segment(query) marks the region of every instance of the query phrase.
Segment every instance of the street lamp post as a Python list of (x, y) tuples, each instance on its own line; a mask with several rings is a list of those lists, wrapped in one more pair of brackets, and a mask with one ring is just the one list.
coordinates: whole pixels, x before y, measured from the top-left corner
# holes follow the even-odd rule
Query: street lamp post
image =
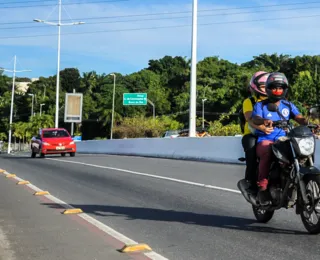
[(147, 102), (151, 104), (153, 108), (153, 119), (155, 119), (155, 104), (153, 102), (148, 99), (147, 98)]
[(47, 24), (51, 25), (58, 26), (58, 51), (57, 66), (57, 70), (56, 89), (56, 101), (55, 120), (55, 127), (58, 128), (59, 120), (59, 93), (60, 73), (60, 61), (61, 33), (61, 26), (73, 25), (77, 25), (84, 24), (84, 22), (63, 23), (61, 23), (62, 4), (62, 0), (58, 0), (59, 8), (58, 23), (48, 22), (44, 20), (36, 19), (33, 20), (33, 21)]
[(32, 104), (31, 117), (33, 116), (34, 106), (34, 94), (29, 94), (27, 95), (32, 96)]
[(208, 99), (202, 99), (202, 129), (204, 129), (204, 102)]
[(40, 105), (40, 117), (42, 114), (42, 106), (46, 104), (43, 103), (41, 104)]
[(1, 69), (2, 71), (11, 72), (13, 73), (13, 75), (12, 89), (11, 102), (10, 114), (9, 129), (8, 146), (8, 154), (10, 154), (11, 150), (11, 143), (12, 129), (13, 111), (14, 99), (15, 85), (15, 81), (16, 73), (19, 72), (29, 72), (32, 70), (23, 70), (17, 71), (16, 68), (16, 56), (14, 56), (14, 69), (12, 70), (5, 69)]
[(116, 80), (116, 76), (113, 72), (112, 74), (109, 75), (112, 75), (114, 77), (113, 92), (112, 110), (111, 128), (111, 132), (110, 137), (111, 141), (113, 138), (113, 129), (114, 115), (114, 111), (115, 95), (115, 90)]
[(198, 0), (193, 0), (192, 29), (192, 44), (191, 48), (192, 48), (191, 66), (190, 87), (190, 100), (189, 121), (189, 136), (191, 137), (195, 137), (196, 135), (196, 84), (197, 82), (196, 77), (197, 55), (197, 16)]

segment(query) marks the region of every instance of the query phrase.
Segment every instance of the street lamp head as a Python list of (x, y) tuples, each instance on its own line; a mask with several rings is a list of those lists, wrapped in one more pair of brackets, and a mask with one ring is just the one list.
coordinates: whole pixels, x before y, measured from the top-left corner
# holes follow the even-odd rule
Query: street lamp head
[(34, 96), (34, 94), (29, 93), (28, 95), (30, 96)]
[(208, 99), (202, 99), (203, 103), (204, 102)]
[(39, 105), (41, 105), (42, 106), (46, 104), (44, 103), (43, 103)]
[(109, 75), (116, 76), (114, 73), (110, 73)]
[(74, 23), (80, 25), (82, 24), (84, 24), (86, 23), (81, 21), (79, 22)]
[(33, 19), (33, 21), (38, 22), (45, 22), (43, 20), (37, 19)]

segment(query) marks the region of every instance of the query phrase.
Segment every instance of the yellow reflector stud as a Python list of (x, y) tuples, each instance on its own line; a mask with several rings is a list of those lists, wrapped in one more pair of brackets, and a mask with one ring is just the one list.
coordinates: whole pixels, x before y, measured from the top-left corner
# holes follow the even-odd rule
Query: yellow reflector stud
[(20, 181), (16, 183), (18, 184), (17, 185), (31, 184), (30, 183), (29, 181)]
[(63, 214), (73, 214), (82, 213), (83, 212), (80, 208), (77, 208), (73, 209), (68, 209), (63, 212)]
[(38, 196), (45, 195), (49, 195), (49, 192), (47, 191), (37, 191), (39, 192), (35, 192), (34, 195)]
[(133, 245), (126, 245), (121, 249), (118, 251), (125, 253), (137, 252), (146, 251), (152, 251), (152, 249), (146, 244), (137, 244)]

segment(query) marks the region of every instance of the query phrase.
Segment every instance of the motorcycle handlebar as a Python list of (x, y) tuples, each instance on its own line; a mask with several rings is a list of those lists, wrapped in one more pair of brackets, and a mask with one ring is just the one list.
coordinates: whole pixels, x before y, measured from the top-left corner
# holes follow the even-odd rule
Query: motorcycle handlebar
[(286, 128), (288, 127), (288, 122), (283, 120), (279, 120), (277, 121), (273, 121), (272, 124), (273, 127)]
[[(280, 120), (276, 121), (273, 121), (272, 126), (275, 127), (284, 128), (288, 128), (289, 124), (288, 121)], [(306, 126), (312, 129), (317, 129), (318, 127), (318, 125), (314, 124), (309, 124)]]

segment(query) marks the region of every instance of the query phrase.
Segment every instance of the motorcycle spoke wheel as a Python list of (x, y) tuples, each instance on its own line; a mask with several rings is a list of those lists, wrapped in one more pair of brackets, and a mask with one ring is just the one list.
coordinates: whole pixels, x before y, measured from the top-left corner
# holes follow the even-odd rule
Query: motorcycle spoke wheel
[(301, 214), (301, 218), (304, 225), (308, 232), (312, 234), (316, 234), (320, 233), (320, 182), (317, 178), (317, 180), (309, 180), (306, 186), (306, 194), (309, 201), (310, 202), (308, 206), (306, 206)]

